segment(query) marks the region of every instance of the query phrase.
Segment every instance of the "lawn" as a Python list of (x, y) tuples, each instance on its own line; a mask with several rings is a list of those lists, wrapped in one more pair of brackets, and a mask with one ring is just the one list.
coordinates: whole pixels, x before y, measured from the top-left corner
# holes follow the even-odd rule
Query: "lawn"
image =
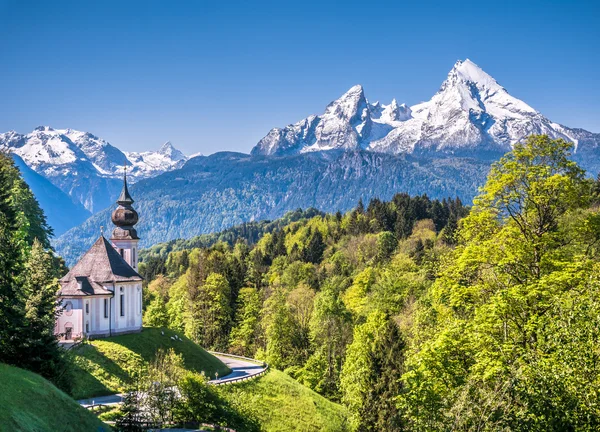
[(0, 431), (12, 432), (16, 431), (29, 432), (55, 431), (68, 432), (91, 432), (110, 431), (109, 427), (103, 424), (96, 416), (80, 406), (71, 398), (42, 377), (31, 372), (0, 363)]
[(330, 401), (294, 380), (285, 373), (275, 370), (271, 370), (265, 375), (259, 378), (241, 383), (221, 386), (217, 387), (219, 394), (237, 411), (252, 418), (259, 426), (261, 431), (272, 432), (281, 432), (300, 431), (304, 432), (321, 431), (341, 432), (349, 429), (347, 419), (348, 415), (347, 411), (343, 406)]
[[(168, 329), (144, 328), (141, 333), (131, 334), (96, 340), (74, 348), (71, 352), (73, 359), (75, 381), (74, 382), (73, 395), (75, 399), (83, 399), (126, 391), (129, 386), (134, 383), (137, 376), (143, 373), (148, 363), (152, 361), (158, 349), (165, 349), (173, 348), (177, 354), (182, 355), (186, 369), (196, 372), (204, 372), (207, 376), (214, 377), (216, 371), (221, 377), (232, 372), (226, 365), (180, 333)], [(176, 334), (182, 341), (172, 339)]]

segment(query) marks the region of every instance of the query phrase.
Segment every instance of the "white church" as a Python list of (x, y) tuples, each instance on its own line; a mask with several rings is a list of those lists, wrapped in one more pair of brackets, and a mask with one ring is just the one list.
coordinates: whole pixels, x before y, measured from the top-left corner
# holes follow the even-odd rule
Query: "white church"
[(132, 206), (134, 201), (129, 193), (125, 176), (123, 189), (117, 201), (118, 206), (112, 214), (112, 221), (116, 227), (109, 241), (102, 234), (92, 246), (60, 281), (61, 288), (58, 294), (62, 305), (61, 313), (57, 319), (55, 333), (65, 340), (76, 340), (84, 337), (98, 338), (127, 333), (141, 332), (142, 328), (142, 278), (138, 273), (138, 246), (139, 238), (134, 227), (138, 220), (138, 215)]

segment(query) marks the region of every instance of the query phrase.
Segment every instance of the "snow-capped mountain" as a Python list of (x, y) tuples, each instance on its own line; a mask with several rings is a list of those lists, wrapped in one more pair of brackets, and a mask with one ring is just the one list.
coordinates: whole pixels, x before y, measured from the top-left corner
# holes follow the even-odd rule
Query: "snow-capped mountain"
[(188, 158), (180, 151), (175, 148), (170, 141), (166, 141), (156, 153), (151, 151), (136, 153), (138, 152), (124, 152), (132, 167), (131, 173), (140, 177), (151, 177), (159, 173), (165, 172), (183, 165)]
[(580, 129), (572, 129), (551, 121), (524, 102), (512, 96), (493, 78), (469, 59), (456, 63), (436, 94), (428, 101), (409, 107), (397, 103), (395, 99), (388, 105), (368, 102), (360, 85), (354, 86), (340, 98), (327, 106), (325, 113), (319, 116), (314, 115), (287, 127), (272, 129), (252, 150), (252, 154), (269, 155), (283, 155), (335, 149), (362, 149), (393, 154), (406, 153), (441, 153), (466, 155), (475, 157), (509, 151), (514, 144), (523, 141), (529, 134), (546, 134), (555, 138), (562, 138), (574, 142), (578, 153), (597, 148), (600, 144), (600, 135)]
[(32, 169), (46, 178), (52, 183), (70, 196), (73, 201), (81, 204), (92, 213), (110, 205), (120, 190), (124, 166), (128, 165), (128, 176), (132, 182), (141, 179), (151, 177), (182, 166), (187, 158), (169, 143), (165, 143), (158, 152), (129, 153), (123, 152), (106, 141), (89, 133), (70, 129), (55, 129), (42, 125), (26, 135), (11, 131), (0, 135), (0, 150), (16, 154)]

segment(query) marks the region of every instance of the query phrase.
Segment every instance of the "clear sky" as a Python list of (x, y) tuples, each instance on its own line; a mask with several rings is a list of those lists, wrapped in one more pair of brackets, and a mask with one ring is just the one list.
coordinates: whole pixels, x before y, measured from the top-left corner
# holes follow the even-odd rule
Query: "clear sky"
[(0, 132), (13, 129), (24, 134), (39, 125), (86, 130), (125, 150), (151, 150), (168, 140), (187, 154), (228, 150), (247, 152), (271, 127), (288, 125), (322, 109), (354, 84), (363, 84), (368, 100), (388, 102), (393, 98), (411, 105), (431, 98), (457, 59), (469, 58), (498, 80), (508, 91), (559, 123), (600, 133), (600, 1), (430, 1), (250, 2), (61, 0), (55, 1), (0, 0)]

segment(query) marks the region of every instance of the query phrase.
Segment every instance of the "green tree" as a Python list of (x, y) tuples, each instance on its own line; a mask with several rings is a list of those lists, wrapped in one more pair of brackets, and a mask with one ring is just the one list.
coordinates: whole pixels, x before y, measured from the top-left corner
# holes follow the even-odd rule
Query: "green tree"
[(25, 300), (25, 319), (28, 337), (24, 341), (24, 348), (29, 354), (23, 359), (21, 364), (51, 380), (65, 391), (69, 391), (70, 383), (69, 366), (54, 334), (55, 322), (59, 312), (56, 294), (59, 288), (57, 280), (57, 273), (51, 252), (45, 251), (41, 243), (35, 239), (25, 269), (25, 283), (24, 288)]
[(368, 376), (369, 384), (360, 413), (361, 430), (380, 431), (398, 431), (404, 429), (402, 416), (397, 407), (395, 399), (402, 391), (401, 377), (404, 371), (404, 351), (407, 345), (397, 326), (393, 321), (389, 320), (382, 331), (382, 335), (377, 339), (370, 355), (370, 372)]
[(259, 328), (259, 323), (261, 307), (261, 301), (259, 293), (255, 288), (248, 287), (240, 290), (235, 317), (236, 321), (230, 336), (230, 351), (235, 354), (247, 356), (251, 356), (255, 353)]
[(372, 361), (372, 355), (379, 339), (384, 332), (387, 323), (387, 319), (383, 313), (376, 311), (369, 315), (365, 323), (359, 325), (354, 328), (354, 335), (352, 343), (348, 346), (346, 360), (343, 366), (341, 374), (340, 385), (342, 393), (342, 400), (349, 409), (351, 416), (351, 424), (355, 429), (360, 427), (362, 423), (361, 415), (361, 411), (365, 398), (370, 390), (373, 364)]

